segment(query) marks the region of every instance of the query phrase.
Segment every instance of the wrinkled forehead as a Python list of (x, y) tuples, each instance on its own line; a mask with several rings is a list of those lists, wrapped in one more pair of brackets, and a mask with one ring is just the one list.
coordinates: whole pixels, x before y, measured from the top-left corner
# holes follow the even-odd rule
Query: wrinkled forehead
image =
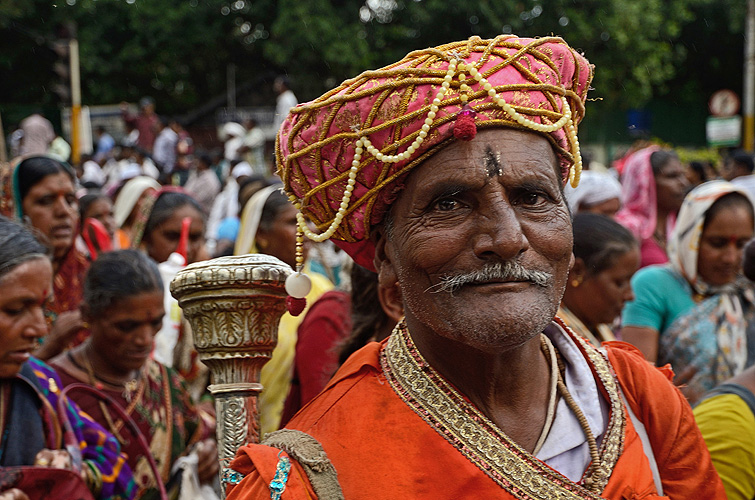
[(436, 192), (450, 194), (455, 191), (480, 189), (491, 180), (496, 179), (504, 184), (519, 183), (539, 184), (548, 187), (563, 199), (564, 185), (561, 178), (561, 167), (556, 152), (549, 141), (538, 134), (506, 128), (484, 130), (472, 141), (455, 141), (440, 149), (410, 172), (403, 181), (388, 211), (394, 217), (407, 198), (413, 198), (419, 193)]

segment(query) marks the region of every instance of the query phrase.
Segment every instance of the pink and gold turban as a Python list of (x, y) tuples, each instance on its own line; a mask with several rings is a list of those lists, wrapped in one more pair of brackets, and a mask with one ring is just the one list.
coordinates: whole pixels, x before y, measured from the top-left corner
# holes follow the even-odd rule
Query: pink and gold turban
[[(503, 35), (491, 40), (483, 40), (478, 37), (410, 53), (402, 60), (379, 70), (369, 71), (345, 82), (316, 100), (293, 108), (280, 129), (276, 144), (277, 167), (286, 192), (303, 215), (299, 217), (300, 231), (316, 241), (331, 237), (360, 264), (371, 269), (375, 249), (369, 240), (370, 226), (379, 223), (402, 187), (402, 179), (416, 166), (453, 140), (472, 138), (478, 128), (505, 127), (536, 131), (550, 140), (560, 161), (564, 183), (569, 179), (576, 185), (581, 167), (576, 129), (584, 114), (584, 103), (593, 72), (589, 62), (558, 37), (527, 39)], [(313, 232), (306, 227), (304, 217), (313, 221), (317, 229)]]

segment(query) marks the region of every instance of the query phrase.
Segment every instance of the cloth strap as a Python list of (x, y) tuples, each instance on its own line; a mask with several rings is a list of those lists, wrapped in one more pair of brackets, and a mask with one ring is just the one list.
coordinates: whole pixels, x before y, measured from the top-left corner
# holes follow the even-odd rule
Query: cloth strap
[(282, 429), (268, 434), (261, 443), (284, 451), (302, 466), (318, 498), (325, 500), (345, 500), (337, 477), (337, 473), (320, 443), (310, 435), (298, 430), (288, 429)]
[(2, 459), (1, 466), (7, 466), (32, 465), (38, 452), (47, 446), (45, 438), (46, 433), (41, 413), (42, 407), (39, 394), (42, 390), (31, 366), (26, 362), (22, 367), (19, 376), (11, 380), (10, 385), (12, 389), (8, 414), (9, 418), (4, 430)]
[(643, 450), (649, 463), (658, 495), (663, 496), (663, 489), (659, 470), (649, 438), (647, 431), (644, 425), (635, 414), (632, 410), (621, 388), (619, 390), (627, 412), (637, 433), (640, 438), (643, 448)]

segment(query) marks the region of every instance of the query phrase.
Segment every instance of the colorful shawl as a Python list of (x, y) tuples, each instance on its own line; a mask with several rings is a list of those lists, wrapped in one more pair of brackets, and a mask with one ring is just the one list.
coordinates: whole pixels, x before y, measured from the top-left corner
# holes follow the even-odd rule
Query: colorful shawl
[[(65, 405), (68, 417), (82, 452), (82, 459), (100, 471), (103, 483), (99, 499), (134, 499), (136, 488), (131, 471), (116, 439), (95, 421), (74, 402), (69, 399)], [(36, 384), (44, 398), (43, 410), (48, 416), (53, 425), (47, 427), (54, 431), (46, 436), (47, 446), (56, 450), (62, 446), (62, 437), (57, 415), (59, 399), (63, 385), (58, 375), (51, 367), (36, 359), (32, 358), (26, 365), (32, 368)], [(26, 432), (26, 427), (19, 431)]]

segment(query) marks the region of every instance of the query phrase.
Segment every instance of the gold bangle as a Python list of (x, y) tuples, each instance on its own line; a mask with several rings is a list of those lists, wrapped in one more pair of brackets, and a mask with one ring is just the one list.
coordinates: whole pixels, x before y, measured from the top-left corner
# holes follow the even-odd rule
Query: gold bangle
[(91, 460), (84, 460), (83, 463), (87, 466), (85, 470), (86, 478), (87, 478), (86, 482), (88, 487), (95, 497), (98, 497), (101, 492), (103, 484), (102, 473)]

